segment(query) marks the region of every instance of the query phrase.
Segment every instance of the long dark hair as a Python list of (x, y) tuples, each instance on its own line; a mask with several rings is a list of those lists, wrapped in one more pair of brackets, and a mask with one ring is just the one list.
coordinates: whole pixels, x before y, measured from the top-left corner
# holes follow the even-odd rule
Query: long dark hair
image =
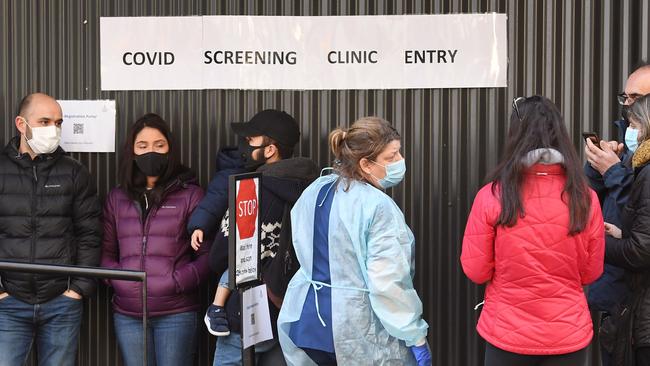
[(539, 96), (534, 96), (518, 100), (510, 117), (510, 126), (503, 159), (487, 179), (492, 182), (492, 192), (496, 194), (498, 189), (501, 206), (501, 212), (496, 224), (510, 227), (514, 226), (519, 218), (525, 215), (523, 204), (520, 192), (527, 166), (525, 160), (530, 151), (543, 148), (553, 148), (563, 155), (566, 178), (562, 196), (563, 200), (568, 201), (570, 213), (570, 234), (573, 235), (582, 231), (585, 227), (588, 219), (591, 201), (588, 186), (582, 170), (582, 165), (568, 135), (564, 122), (559, 110), (549, 99)]
[(123, 147), (120, 168), (120, 175), (121, 187), (129, 196), (132, 200), (137, 200), (145, 189), (147, 181), (146, 176), (136, 167), (134, 159), (134, 145), (136, 137), (145, 127), (155, 128), (164, 135), (168, 142), (169, 149), (168, 154), (168, 163), (165, 171), (161, 174), (156, 182), (155, 186), (150, 192), (149, 197), (154, 204), (160, 203), (165, 189), (168, 183), (178, 176), (183, 168), (180, 163), (180, 159), (178, 149), (170, 130), (169, 125), (158, 114), (148, 113), (138, 119), (130, 128)]

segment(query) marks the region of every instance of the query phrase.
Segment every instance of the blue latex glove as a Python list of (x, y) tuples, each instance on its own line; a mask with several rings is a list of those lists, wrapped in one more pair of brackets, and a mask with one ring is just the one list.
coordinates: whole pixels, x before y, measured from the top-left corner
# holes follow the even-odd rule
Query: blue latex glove
[(432, 357), (427, 342), (420, 346), (414, 346), (410, 347), (410, 349), (415, 358), (417, 362), (418, 366), (431, 366), (432, 362)]

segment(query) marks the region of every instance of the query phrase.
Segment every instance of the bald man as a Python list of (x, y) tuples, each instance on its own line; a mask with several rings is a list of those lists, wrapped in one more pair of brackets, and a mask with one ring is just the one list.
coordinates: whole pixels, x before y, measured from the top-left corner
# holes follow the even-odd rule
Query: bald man
[[(0, 247), (0, 259), (33, 263), (92, 266), (99, 266), (102, 232), (100, 221), (101, 210), (94, 183), (88, 171), (81, 163), (66, 155), (59, 145), (63, 120), (61, 108), (55, 99), (45, 94), (37, 93), (26, 96), (20, 103), (15, 123), (19, 134), (10, 141), (0, 156)], [(33, 343), (37, 349), (39, 365), (75, 365), (78, 339), (82, 316), (82, 298), (92, 296), (95, 285), (94, 281), (83, 278), (9, 272), (0, 272), (0, 366), (24, 365)]]
[(585, 154), (590, 167), (597, 171), (601, 177), (605, 175), (609, 169), (622, 161), (622, 154), (630, 148), (622, 143), (625, 139), (625, 133), (629, 123), (625, 119), (628, 107), (633, 104), (636, 99), (650, 93), (650, 65), (644, 65), (635, 70), (628, 78), (626, 82), (624, 92), (617, 95), (618, 102), (621, 106), (622, 110), (623, 119), (613, 123), (618, 127), (619, 141), (601, 141), (599, 146), (594, 145), (590, 140), (586, 140), (585, 150)]
[[(602, 203), (602, 211), (605, 222), (621, 227), (621, 212), (627, 202), (629, 191), (634, 180), (634, 176), (630, 161), (637, 145), (635, 131), (628, 128), (629, 124), (626, 118), (628, 107), (634, 103), (637, 98), (650, 93), (650, 65), (644, 65), (635, 70), (628, 78), (625, 85), (624, 92), (618, 95), (618, 101), (621, 106), (623, 118), (614, 122), (618, 132), (618, 141), (603, 141), (597, 146), (590, 140), (586, 139), (585, 152), (586, 159), (585, 172), (589, 180), (590, 185), (598, 194)], [(610, 314), (619, 314), (621, 305), (629, 294), (629, 290), (624, 278), (625, 270), (605, 263), (604, 272), (600, 279), (590, 286), (588, 294), (588, 302), (591, 310), (603, 312), (602, 325), (604, 332), (601, 338), (603, 366), (611, 365), (611, 355), (606, 349), (614, 345), (608, 344), (610, 338), (605, 335), (606, 331), (615, 320)]]

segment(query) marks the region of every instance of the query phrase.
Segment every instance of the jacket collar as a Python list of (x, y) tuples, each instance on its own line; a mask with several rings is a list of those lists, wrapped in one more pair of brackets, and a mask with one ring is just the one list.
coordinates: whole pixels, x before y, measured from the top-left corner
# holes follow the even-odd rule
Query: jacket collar
[(195, 175), (193, 171), (184, 166), (181, 166), (179, 174), (173, 179), (166, 184), (164, 190), (167, 193), (174, 191), (180, 188), (184, 188), (190, 185), (198, 185), (197, 180)]
[(315, 163), (311, 159), (303, 157), (297, 157), (293, 158), (285, 159), (273, 163), (261, 165), (256, 171), (269, 176), (280, 178), (312, 181), (318, 177), (319, 170)]
[(224, 169), (244, 169), (244, 165), (241, 156), (237, 147), (225, 147), (220, 150), (217, 156), (216, 165), (216, 171)]
[(550, 148), (539, 148), (541, 149), (536, 149), (529, 152), (527, 154), (523, 159), (523, 163), (528, 167), (538, 164), (548, 165), (557, 164), (564, 164), (564, 158), (562, 154), (558, 151), (554, 149)]
[(32, 160), (30, 155), (27, 153), (20, 153), (19, 148), (20, 140), (20, 136), (14, 136), (5, 147), (3, 153), (8, 156), (11, 161), (23, 167), (30, 167), (36, 164), (52, 163), (65, 154), (64, 150), (59, 146), (53, 153), (47, 154), (39, 154)]
[(626, 120), (622, 119), (613, 122), (613, 124), (617, 127), (618, 141), (624, 141), (625, 136), (625, 132), (629, 124)]
[(646, 165), (650, 162), (650, 140), (646, 140), (641, 143), (638, 147), (633, 155), (632, 160), (632, 166), (634, 169), (642, 167)]
[(526, 169), (525, 174), (540, 175), (565, 175), (565, 169), (562, 164), (556, 163), (558, 164), (536, 164), (531, 166)]

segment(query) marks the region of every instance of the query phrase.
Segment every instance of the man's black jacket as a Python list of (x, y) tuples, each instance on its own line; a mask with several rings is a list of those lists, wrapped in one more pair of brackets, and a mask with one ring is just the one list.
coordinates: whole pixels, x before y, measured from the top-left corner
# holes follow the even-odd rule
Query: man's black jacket
[[(78, 161), (66, 155), (60, 147), (54, 153), (38, 155), (33, 161), (28, 154), (21, 154), (18, 149), (19, 138), (15, 136), (0, 155), (0, 259), (33, 263), (93, 266), (99, 265), (101, 253), (101, 209), (94, 183), (87, 169)], [(95, 287), (95, 280), (84, 278), (10, 272), (2, 271), (0, 275), (0, 292), (6, 291), (11, 296), (31, 304), (43, 303), (71, 289), (85, 297), (92, 295)]]

